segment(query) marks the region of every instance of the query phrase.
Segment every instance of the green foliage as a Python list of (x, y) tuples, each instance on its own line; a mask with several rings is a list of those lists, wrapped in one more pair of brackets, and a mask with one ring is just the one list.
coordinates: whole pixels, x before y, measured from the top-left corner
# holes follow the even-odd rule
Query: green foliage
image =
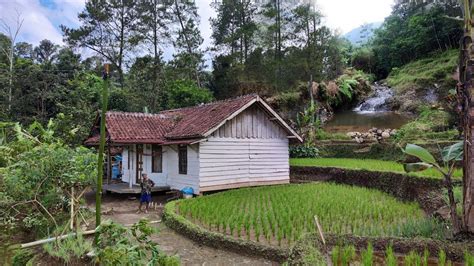
[(167, 85), (167, 104), (168, 108), (178, 108), (198, 105), (203, 103), (207, 103), (213, 100), (212, 93), (208, 90), (204, 88), (200, 88), (196, 86), (194, 82), (189, 80), (177, 80), (168, 84)]
[(465, 265), (470, 266), (474, 265), (474, 255), (467, 251), (465, 251), (464, 256), (464, 261)]
[(450, 49), (454, 49), (458, 47), (458, 41), (462, 35), (462, 30), (461, 23), (449, 17), (462, 17), (461, 11), (456, 2), (437, 3), (428, 8), (424, 6), (429, 4), (427, 3), (414, 4), (410, 3), (402, 3), (395, 5), (391, 15), (386, 18), (381, 28), (375, 32), (374, 38), (371, 44), (373, 50), (376, 58), (376, 73), (379, 78), (384, 78), (393, 68), (402, 66), (414, 60), (426, 57), (431, 54)]
[(361, 255), (362, 261), (362, 265), (367, 266), (372, 266), (374, 262), (374, 256), (373, 251), (374, 253), (373, 247), (371, 243), (369, 243), (366, 250), (362, 251)]
[(346, 246), (342, 249), (341, 260), (341, 265), (346, 266), (346, 265), (350, 265), (350, 262), (354, 260), (356, 255), (356, 250), (354, 246), (352, 245), (348, 246)]
[(103, 265), (160, 265), (169, 266), (180, 265), (178, 257), (169, 257), (160, 251), (157, 243), (153, 242), (150, 238), (152, 234), (156, 233), (156, 228), (152, 227), (147, 219), (142, 219), (129, 229), (111, 221), (106, 221), (101, 224), (98, 229), (99, 234), (97, 247), (95, 251), (97, 255), (97, 262)]
[(26, 131), (17, 125), (9, 129), (15, 137), (1, 146), (2, 151), (8, 150), (5, 167), (0, 169), (0, 173), (3, 182), (4, 192), (0, 201), (5, 207), (2, 213), (2, 223), (10, 223), (12, 220), (27, 229), (34, 229), (37, 234), (46, 234), (54, 221), (53, 216), (60, 220), (63, 218), (61, 210), (67, 206), (69, 188), (74, 187), (86, 187), (93, 184), (93, 178), (96, 174), (96, 155), (90, 150), (83, 147), (73, 148), (64, 145), (61, 140), (55, 137), (54, 122), (50, 121), (47, 128), (43, 128), (39, 123), (33, 123)]
[(88, 252), (92, 251), (92, 244), (90, 240), (86, 240), (79, 231), (76, 236), (74, 236), (48, 243), (43, 245), (43, 249), (51, 256), (60, 259), (67, 264), (74, 259), (79, 259), (86, 255)]
[(308, 145), (296, 145), (294, 146), (290, 146), (289, 150), (290, 158), (314, 158), (319, 157), (319, 151), (316, 147)]
[[(336, 158), (318, 158), (314, 159), (290, 159), (290, 165), (297, 166), (306, 166), (327, 167), (331, 167), (362, 170), (371, 171), (392, 172), (397, 173), (405, 173), (404, 164), (399, 163), (391, 161), (387, 161), (370, 159), (337, 158)], [(408, 173), (410, 175), (433, 178), (443, 178), (443, 175), (436, 170), (431, 168), (424, 171), (420, 173), (418, 172)], [(462, 177), (462, 169), (455, 169), (454, 173), (454, 177), (460, 180)]]
[(390, 246), (392, 245), (388, 246), (385, 253), (386, 253), (385, 261), (385, 265), (388, 266), (397, 266), (397, 260), (394, 254), (392, 246)]
[(309, 145), (314, 144), (315, 140), (315, 133), (318, 129), (320, 125), (319, 117), (317, 115), (317, 105), (314, 101), (310, 101), (308, 107), (304, 108), (303, 112), (297, 113), (296, 123), (300, 136), (304, 139), (305, 143)]
[(404, 263), (405, 265), (410, 266), (421, 266), (422, 264), (422, 259), (420, 255), (416, 252), (415, 251), (411, 251), (406, 257), (405, 255)]
[[(233, 235), (243, 239), (249, 239), (274, 245), (290, 244), (298, 239), (306, 232), (315, 232), (314, 215), (317, 215), (325, 232), (337, 234), (352, 234), (362, 236), (399, 236), (403, 233), (402, 228), (407, 221), (416, 221), (420, 224), (429, 218), (424, 217), (423, 211), (414, 203), (403, 203), (379, 191), (356, 187), (323, 183), (316, 184), (289, 185), (259, 188), (248, 188), (228, 191), (207, 196), (178, 202), (179, 213), (190, 220), (211, 230)], [(420, 236), (429, 237), (434, 233), (419, 229), (418, 232), (425, 234)]]
[(404, 125), (398, 130), (394, 139), (397, 142), (405, 143), (409, 142), (455, 140), (459, 138), (459, 132), (451, 127), (451, 115), (445, 111), (434, 109), (424, 106), (420, 108), (421, 113), (415, 120)]
[(439, 266), (443, 266), (447, 265), (446, 262), (446, 254), (444, 250), (440, 250), (438, 253), (438, 264)]
[(12, 266), (21, 266), (30, 265), (29, 263), (33, 258), (35, 254), (32, 250), (26, 249), (18, 249), (15, 253), (12, 259)]

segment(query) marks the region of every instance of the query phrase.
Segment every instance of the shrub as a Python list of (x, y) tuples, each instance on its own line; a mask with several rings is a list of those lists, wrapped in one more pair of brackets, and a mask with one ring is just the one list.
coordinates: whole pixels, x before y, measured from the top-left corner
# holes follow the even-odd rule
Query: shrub
[(317, 158), (319, 155), (319, 151), (316, 147), (308, 145), (299, 145), (295, 146), (290, 146), (289, 150), (290, 156), (290, 158)]
[(12, 266), (23, 266), (28, 264), (30, 260), (34, 257), (34, 252), (28, 249), (20, 249), (16, 251), (12, 259)]
[(107, 221), (101, 224), (98, 229), (99, 235), (98, 242), (98, 246), (96, 250), (97, 258), (97, 262), (103, 265), (162, 265), (171, 266), (180, 264), (178, 257), (169, 257), (160, 251), (157, 243), (153, 242), (149, 237), (156, 232), (156, 228), (150, 226), (148, 220), (142, 219), (129, 229), (111, 221)]
[(78, 233), (77, 236), (71, 237), (56, 241), (48, 243), (43, 246), (44, 249), (50, 256), (58, 258), (63, 260), (66, 264), (75, 258), (80, 259), (90, 251), (92, 250), (92, 243), (89, 241), (84, 239), (81, 233)]

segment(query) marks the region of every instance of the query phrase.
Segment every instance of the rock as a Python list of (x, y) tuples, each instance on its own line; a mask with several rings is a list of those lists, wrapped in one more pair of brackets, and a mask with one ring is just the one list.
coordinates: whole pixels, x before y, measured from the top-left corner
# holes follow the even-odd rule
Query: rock
[(356, 137), (357, 133), (358, 132), (348, 132), (346, 135), (349, 137), (353, 138)]
[(383, 131), (381, 129), (377, 129), (376, 133), (377, 131), (377, 134), (381, 135), (379, 134), (382, 134)]
[(433, 213), (433, 216), (441, 219), (444, 220), (448, 221), (450, 218), (450, 208), (448, 206), (444, 206), (440, 208)]
[(381, 136), (382, 136), (383, 139), (387, 139), (390, 138), (390, 133), (386, 131), (384, 132), (383, 132)]

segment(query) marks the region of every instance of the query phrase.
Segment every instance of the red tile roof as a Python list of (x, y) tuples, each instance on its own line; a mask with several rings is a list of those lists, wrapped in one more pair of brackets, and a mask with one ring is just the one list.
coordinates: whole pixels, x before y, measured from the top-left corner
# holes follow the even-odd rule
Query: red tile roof
[[(182, 142), (186, 140), (191, 140), (196, 141), (205, 137), (205, 134), (217, 127), (238, 111), (260, 98), (255, 94), (242, 96), (237, 98), (210, 103), (192, 107), (163, 111), (156, 114), (133, 113), (117, 112), (107, 112), (106, 119), (106, 129), (111, 142), (116, 144), (135, 143), (142, 143), (173, 144)], [(91, 133), (89, 138), (85, 141), (85, 145), (97, 145), (99, 137), (98, 131), (100, 119), (97, 119), (96, 124)]]

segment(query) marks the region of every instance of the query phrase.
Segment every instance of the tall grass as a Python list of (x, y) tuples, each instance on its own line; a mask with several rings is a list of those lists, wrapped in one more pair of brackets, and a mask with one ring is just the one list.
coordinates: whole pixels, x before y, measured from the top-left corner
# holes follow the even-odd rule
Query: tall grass
[[(180, 214), (197, 223), (211, 230), (229, 234), (239, 238), (261, 241), (279, 245), (295, 243), (304, 232), (315, 232), (314, 216), (317, 215), (324, 231), (337, 234), (352, 234), (362, 236), (403, 236), (408, 232), (413, 236), (426, 231), (417, 229), (418, 225), (431, 222), (416, 203), (404, 203), (380, 191), (363, 188), (325, 183), (238, 189), (183, 201), (179, 202), (178, 206)], [(431, 237), (432, 231), (420, 236)], [(429, 228), (437, 228), (435, 225)]]
[[(349, 169), (360, 170), (373, 171), (388, 172), (401, 173), (406, 174), (403, 167), (403, 164), (391, 161), (387, 161), (368, 159), (361, 159), (339, 158), (297, 158), (293, 159), (290, 159), (290, 164), (293, 166), (305, 166), (328, 167), (332, 167)], [(408, 175), (436, 178), (440, 179), (443, 178), (441, 174), (434, 169), (429, 169), (422, 172), (412, 173)], [(456, 178), (461, 179), (462, 177), (462, 169), (456, 169), (454, 175)]]

